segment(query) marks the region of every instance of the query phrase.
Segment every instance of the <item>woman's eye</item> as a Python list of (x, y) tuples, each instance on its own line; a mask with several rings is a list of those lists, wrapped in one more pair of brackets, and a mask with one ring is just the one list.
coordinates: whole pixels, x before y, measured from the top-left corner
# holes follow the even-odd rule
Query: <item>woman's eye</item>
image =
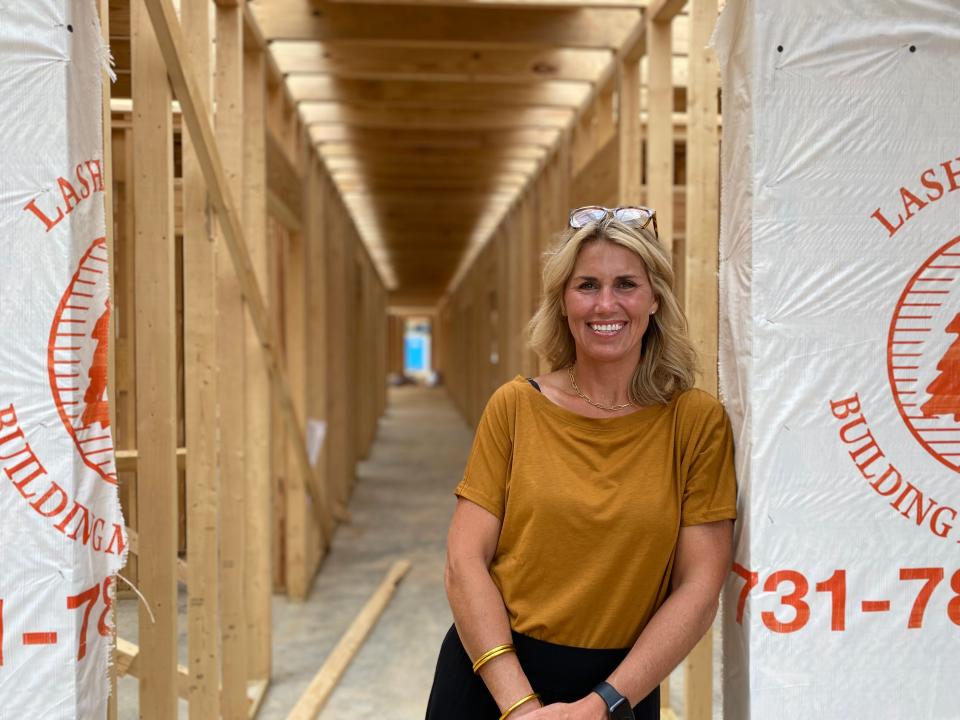
[(579, 289), (591, 289), (595, 287), (595, 283), (594, 283), (590, 281), (585, 281), (579, 285)]
[(627, 280), (625, 280), (620, 283), (621, 287), (630, 288), (635, 287), (636, 285), (633, 281)]

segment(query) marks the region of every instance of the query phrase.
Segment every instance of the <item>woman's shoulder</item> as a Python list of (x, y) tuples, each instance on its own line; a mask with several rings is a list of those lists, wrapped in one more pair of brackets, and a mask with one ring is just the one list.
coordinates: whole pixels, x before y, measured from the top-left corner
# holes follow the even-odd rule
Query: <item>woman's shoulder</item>
[(532, 389), (527, 378), (521, 375), (517, 375), (510, 380), (503, 383), (492, 392), (487, 404), (511, 405), (515, 404), (519, 394), (525, 391), (525, 386)]
[(715, 396), (699, 388), (694, 387), (678, 393), (673, 402), (676, 408), (676, 413), (681, 422), (694, 423), (698, 421), (713, 419), (724, 419), (726, 415), (723, 405)]

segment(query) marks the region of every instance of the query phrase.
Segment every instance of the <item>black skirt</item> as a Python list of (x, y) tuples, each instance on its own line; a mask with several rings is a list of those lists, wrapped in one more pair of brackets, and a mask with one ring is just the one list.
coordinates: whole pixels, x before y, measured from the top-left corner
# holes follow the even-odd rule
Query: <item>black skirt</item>
[[(539, 693), (544, 704), (556, 702), (574, 702), (584, 697), (599, 683), (605, 680), (627, 655), (629, 649), (588, 649), (554, 644), (513, 632), (513, 640), (519, 661), (535, 692)], [(461, 642), (455, 626), (451, 626), (441, 646), (425, 720), (499, 720), (500, 711), (480, 676), (473, 674), (471, 661)], [(659, 686), (634, 708), (636, 720), (659, 720)]]

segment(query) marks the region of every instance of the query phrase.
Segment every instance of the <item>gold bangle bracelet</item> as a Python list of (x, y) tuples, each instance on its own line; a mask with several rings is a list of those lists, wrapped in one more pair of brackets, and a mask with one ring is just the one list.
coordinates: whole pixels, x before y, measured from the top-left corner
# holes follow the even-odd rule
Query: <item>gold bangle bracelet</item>
[(500, 716), (499, 720), (505, 720), (510, 716), (512, 712), (525, 703), (535, 699), (539, 700), (540, 696), (538, 693), (532, 693), (517, 701), (512, 705)]
[(483, 654), (473, 663), (473, 670), (474, 674), (478, 673), (479, 669), (489, 661), (498, 656), (510, 652), (515, 652), (514, 645), (509, 643), (494, 647)]

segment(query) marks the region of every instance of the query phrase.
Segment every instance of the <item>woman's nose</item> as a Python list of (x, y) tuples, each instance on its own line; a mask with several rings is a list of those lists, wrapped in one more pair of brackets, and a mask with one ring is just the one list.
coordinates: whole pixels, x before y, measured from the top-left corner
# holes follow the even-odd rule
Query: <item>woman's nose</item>
[(605, 286), (601, 287), (596, 297), (596, 306), (598, 310), (608, 309), (614, 307), (616, 300), (612, 287)]

